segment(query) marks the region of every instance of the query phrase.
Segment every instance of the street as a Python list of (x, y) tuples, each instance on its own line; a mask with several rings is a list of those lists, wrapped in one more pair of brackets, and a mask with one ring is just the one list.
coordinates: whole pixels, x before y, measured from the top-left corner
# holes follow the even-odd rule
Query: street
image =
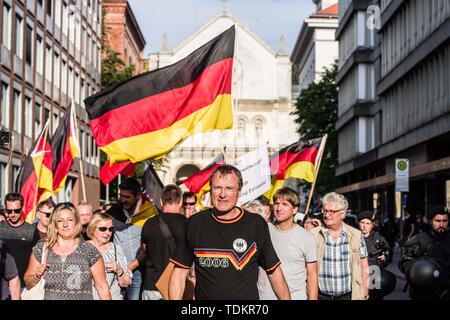
[(389, 295), (385, 297), (385, 300), (410, 300), (408, 292), (403, 292), (403, 287), (404, 289), (406, 283), (405, 278), (402, 272), (398, 268), (398, 263), (400, 259), (400, 248), (396, 246), (393, 250), (393, 258), (391, 264), (385, 269), (391, 272), (396, 276), (396, 287), (394, 291)]

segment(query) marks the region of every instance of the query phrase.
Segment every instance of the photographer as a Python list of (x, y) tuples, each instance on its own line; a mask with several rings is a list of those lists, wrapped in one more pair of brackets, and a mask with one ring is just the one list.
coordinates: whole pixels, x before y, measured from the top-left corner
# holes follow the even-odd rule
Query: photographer
[(358, 216), (359, 229), (363, 233), (367, 247), (368, 251), (369, 266), (373, 265), (377, 265), (381, 268), (385, 268), (391, 261), (391, 249), (389, 244), (383, 236), (376, 231), (373, 230), (374, 226), (374, 214), (370, 211), (362, 211)]
[[(375, 215), (370, 211), (362, 211), (358, 216), (359, 228), (364, 237), (368, 252), (368, 256), (369, 268), (374, 268), (374, 266), (378, 266), (382, 271), (391, 261), (391, 248), (387, 240), (376, 231), (374, 229), (374, 221)], [(383, 300), (383, 297), (388, 294), (389, 289), (382, 287), (385, 285), (392, 286), (392, 284), (382, 279), (381, 282), (381, 288), (377, 289), (371, 289), (369, 294), (370, 300)], [(384, 271), (379, 273), (381, 277), (386, 276), (386, 272), (390, 276), (389, 272)], [(387, 277), (386, 280), (390, 280), (391, 277)]]

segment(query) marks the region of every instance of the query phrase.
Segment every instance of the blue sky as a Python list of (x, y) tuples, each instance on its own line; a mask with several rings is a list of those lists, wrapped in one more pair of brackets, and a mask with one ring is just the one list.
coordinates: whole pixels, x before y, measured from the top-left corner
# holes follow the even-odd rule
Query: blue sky
[[(149, 53), (156, 52), (161, 49), (163, 32), (168, 32), (169, 48), (173, 49), (218, 13), (222, 5), (222, 0), (128, 0), (137, 19), (147, 44), (143, 56), (148, 57)], [(280, 35), (284, 35), (286, 39), (286, 49), (290, 55), (304, 19), (314, 12), (316, 8), (312, 0), (227, 0), (227, 7), (232, 16), (246, 25), (274, 49), (278, 49)]]

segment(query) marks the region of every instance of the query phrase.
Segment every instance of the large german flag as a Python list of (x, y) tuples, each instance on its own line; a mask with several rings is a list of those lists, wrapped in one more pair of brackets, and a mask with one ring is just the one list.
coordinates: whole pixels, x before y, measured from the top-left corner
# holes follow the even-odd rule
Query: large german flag
[(315, 138), (317, 139), (301, 140), (286, 147), (277, 152), (270, 157), (270, 169), (272, 177), (272, 188), (265, 194), (272, 202), (272, 197), (276, 190), (282, 187), (286, 179), (291, 178), (303, 179), (304, 180), (311, 183), (314, 181), (319, 151), (323, 138)]
[(53, 189), (55, 194), (64, 188), (65, 182), (69, 172), (70, 172), (74, 159), (80, 152), (76, 129), (76, 118), (73, 104), (71, 104), (57, 128), (52, 138), (51, 143), (53, 163), (52, 167), (53, 177)]
[(179, 143), (194, 133), (206, 132), (217, 129), (221, 130), (231, 128), (233, 123), (231, 90), (232, 84), (232, 71), (235, 35), (234, 26), (179, 61), (172, 65), (136, 76), (87, 98), (84, 102), (87, 110), (93, 135), (99, 148), (109, 155), (111, 164), (121, 161), (139, 162), (151, 158), (159, 158), (169, 152)]
[(42, 181), (45, 175), (44, 171), (50, 171), (49, 167), (43, 168), (51, 162), (51, 150), (49, 142), (48, 121), (47, 121), (31, 148), (29, 153), (25, 159), (16, 179), (15, 184), (16, 193), (18, 192), (24, 197), (23, 217), (27, 222), (32, 223), (35, 217), (35, 207), (39, 200), (41, 200), (51, 195), (51, 182), (50, 185), (50, 191), (39, 187), (47, 185)]
[(190, 176), (182, 181), (180, 182), (183, 184), (192, 192), (200, 196), (204, 193), (210, 190), (209, 180), (212, 172), (215, 168), (225, 163), (224, 160), (224, 155), (221, 153), (206, 167), (202, 170)]

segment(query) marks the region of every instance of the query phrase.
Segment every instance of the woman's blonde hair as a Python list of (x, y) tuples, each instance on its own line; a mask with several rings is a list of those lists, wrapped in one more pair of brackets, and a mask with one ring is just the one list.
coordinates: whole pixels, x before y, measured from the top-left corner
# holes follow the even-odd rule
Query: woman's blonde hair
[(73, 238), (81, 238), (81, 234), (82, 226), (78, 213), (75, 207), (72, 203), (68, 202), (57, 204), (54, 210), (50, 217), (47, 230), (47, 240), (49, 248), (51, 248), (57, 243), (58, 237), (58, 231), (57, 224), (61, 214), (61, 210), (69, 210), (72, 214), (75, 221), (75, 230)]
[(100, 222), (104, 220), (112, 220), (113, 222), (113, 217), (108, 214), (104, 213), (96, 213), (91, 220), (88, 225), (86, 231), (87, 236), (92, 239), (93, 238), (95, 229), (99, 223)]

